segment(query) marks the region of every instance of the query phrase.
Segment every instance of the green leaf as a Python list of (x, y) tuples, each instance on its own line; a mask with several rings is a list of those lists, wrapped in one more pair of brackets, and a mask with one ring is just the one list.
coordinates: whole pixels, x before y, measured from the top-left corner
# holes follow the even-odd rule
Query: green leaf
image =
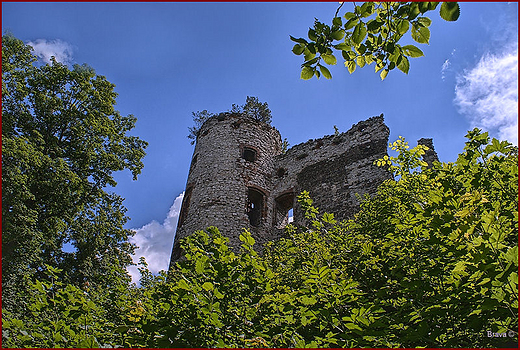
[(424, 54), (420, 49), (413, 45), (407, 45), (402, 47), (403, 52), (406, 56), (413, 57), (419, 57), (424, 56)]
[(409, 29), (410, 22), (407, 20), (399, 20), (401, 21), (397, 22), (397, 29), (398, 33), (402, 35), (406, 33)]
[(250, 232), (246, 231), (243, 231), (240, 235), (239, 237), (240, 241), (245, 242), (243, 243), (249, 246), (253, 246), (255, 242), (255, 241)]
[(312, 60), (314, 57), (315, 59), (315, 53), (311, 52), (310, 50), (306, 48), (304, 51), (304, 59), (306, 62)]
[(357, 17), (355, 13), (351, 12), (346, 12), (344, 16), (344, 17), (346, 20), (350, 20)]
[(355, 71), (356, 67), (356, 63), (353, 61), (345, 61), (345, 65), (347, 68), (350, 74), (351, 74)]
[(202, 286), (203, 289), (207, 291), (213, 290), (214, 288), (213, 284), (210, 282), (205, 282)]
[(403, 73), (408, 74), (410, 65), (409, 66), (409, 61), (407, 57), (401, 55), (399, 58), (399, 61), (397, 65), (398, 69), (402, 71)]
[(341, 17), (334, 17), (332, 23), (333, 21), (333, 26), (341, 27), (342, 25), (342, 21)]
[(295, 44), (292, 50), (293, 53), (297, 55), (301, 55), (304, 51), (305, 50), (305, 46), (303, 46), (299, 44)]
[(432, 21), (427, 17), (419, 17), (418, 19), (417, 17), (417, 22), (421, 25), (425, 27), (429, 27), (430, 26)]
[(332, 38), (336, 40), (341, 40), (344, 36), (345, 34), (343, 30), (340, 30), (333, 32), (331, 35)]
[(440, 10), (440, 17), (447, 21), (455, 21), (459, 18), (460, 14), (460, 8), (458, 3), (456, 2), (442, 2)]
[(290, 36), (290, 38), (291, 40), (300, 44), (304, 44), (304, 45), (308, 43), (305, 39), (301, 38), (296, 38), (292, 36)]
[(333, 47), (338, 50), (346, 51), (350, 51), (350, 46), (345, 43), (342, 43), (338, 44), (333, 46)]
[(321, 56), (325, 62), (327, 64), (331, 65), (335, 65), (337, 62), (337, 60), (335, 56), (331, 54), (322, 54)]
[(359, 19), (355, 17), (350, 19), (349, 19), (345, 25), (344, 26), (345, 30), (347, 30), (347, 31), (354, 27), (359, 23)]
[(325, 67), (321, 65), (320, 64), (319, 68), (321, 72), (326, 79), (331, 79), (332, 77), (330, 71)]
[(356, 57), (356, 61), (357, 65), (361, 67), (361, 68), (365, 66), (366, 62), (364, 56), (360, 56), (362, 55)]
[(195, 271), (199, 274), (201, 274), (205, 271), (204, 270), (205, 265), (203, 261), (199, 259), (199, 260), (196, 261)]
[(360, 13), (360, 16), (365, 18), (371, 16), (374, 12), (374, 3), (372, 2), (365, 2), (360, 8), (359, 15)]
[(301, 74), (300, 78), (304, 80), (308, 80), (312, 78), (314, 76), (314, 72), (313, 68), (306, 66), (302, 68)]
[(430, 32), (428, 28), (414, 23), (412, 27), (412, 34), (411, 32), (412, 37), (416, 42), (425, 44), (424, 43), (428, 44), (429, 42), (430, 36)]
[(308, 36), (310, 40), (315, 41), (317, 40), (316, 31), (311, 28), (310, 28), (308, 32)]
[(380, 76), (381, 80), (384, 80), (387, 76), (389, 72), (389, 69), (385, 69), (381, 71)]
[(365, 39), (367, 32), (365, 25), (362, 23), (360, 23), (356, 25), (353, 32), (352, 39), (354, 42), (354, 43), (358, 45)]
[(419, 6), (417, 2), (412, 2), (414, 3), (411, 3), (408, 9), (408, 20), (413, 20), (421, 13), (420, 10)]
[(308, 297), (304, 295), (304, 296), (301, 297), (301, 301), (303, 305), (314, 305), (317, 301), (315, 297)]

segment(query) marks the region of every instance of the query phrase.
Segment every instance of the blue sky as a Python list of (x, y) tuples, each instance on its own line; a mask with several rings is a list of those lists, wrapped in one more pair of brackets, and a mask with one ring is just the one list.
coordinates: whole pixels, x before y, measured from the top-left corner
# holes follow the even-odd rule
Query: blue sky
[[(187, 137), (192, 121), (192, 112), (205, 109), (214, 112), (227, 111), (233, 103), (244, 104), (246, 96), (255, 96), (268, 103), (273, 115), (273, 124), (291, 145), (334, 133), (334, 124), (343, 132), (359, 121), (383, 113), (391, 131), (390, 142), (402, 135), (413, 145), (420, 137), (432, 137), (441, 161), (454, 161), (463, 148), (466, 131), (476, 126), (488, 130), (492, 136), (517, 143), (518, 95), (518, 3), (461, 3), (461, 16), (457, 22), (449, 23), (442, 20), (437, 11), (428, 15), (432, 20), (430, 45), (419, 45), (426, 57), (412, 59), (408, 76), (395, 69), (382, 83), (372, 64), (349, 75), (342, 62), (330, 68), (333, 78), (307, 81), (299, 80), (302, 57), (292, 54), (289, 36), (304, 37), (315, 18), (329, 24), (339, 3), (61, 3), (38, 3), (4, 2), (2, 6), (2, 28), (35, 48), (35, 52), (44, 60), (53, 55), (66, 64), (88, 64), (114, 84), (119, 95), (116, 108), (123, 114), (134, 114), (138, 119), (134, 134), (149, 142), (144, 170), (137, 181), (132, 181), (129, 171), (117, 175), (118, 185), (114, 190), (123, 197), (131, 220), (127, 226), (139, 230), (134, 240), (141, 248), (137, 253), (146, 257), (154, 271), (167, 266), (181, 200), (179, 196), (184, 190), (193, 149)], [(347, 3), (341, 11), (352, 8)]]

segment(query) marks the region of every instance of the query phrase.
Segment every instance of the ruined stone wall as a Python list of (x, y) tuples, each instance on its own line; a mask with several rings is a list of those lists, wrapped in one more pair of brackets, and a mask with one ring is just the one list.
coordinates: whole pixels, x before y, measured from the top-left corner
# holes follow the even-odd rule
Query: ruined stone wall
[[(243, 228), (250, 229), (260, 243), (272, 237), (266, 237), (271, 232), (269, 222), (268, 200), (272, 187), (272, 178), (274, 155), (281, 153), (281, 138), (279, 132), (269, 125), (236, 115), (225, 114), (213, 117), (204, 123), (200, 130), (191, 164), (174, 244), (171, 262), (176, 260), (180, 257), (179, 240), (187, 235), (214, 225), (230, 240), (230, 246), (236, 248), (240, 246), (239, 236)], [(248, 212), (250, 197), (256, 200), (255, 209), (259, 214), (258, 225), (252, 225)]]
[[(273, 190), (273, 197), (292, 191), (296, 196), (304, 190), (309, 191), (311, 197), (321, 212), (334, 213), (338, 219), (344, 219), (353, 216), (359, 204), (355, 194), (374, 193), (381, 182), (391, 177), (390, 173), (373, 165), (373, 161), (387, 155), (387, 148), (389, 131), (381, 115), (356, 124), (348, 131), (337, 135), (333, 135), (294, 146), (283, 155), (276, 157), (277, 175), (278, 180)], [(301, 221), (302, 215), (295, 200), (294, 218), (295, 222)]]
[(281, 154), (281, 138), (279, 132), (270, 125), (234, 114), (221, 114), (206, 121), (200, 129), (189, 174), (170, 264), (180, 257), (179, 239), (210, 226), (216, 226), (230, 241), (231, 248), (237, 252), (241, 244), (238, 237), (244, 228), (251, 232), (259, 247), (268, 241), (278, 238), (287, 222), (289, 208), (294, 208), (294, 222), (303, 223), (303, 215), (296, 202), (296, 196), (306, 189), (321, 212), (335, 213), (337, 219), (345, 219), (353, 216), (360, 206), (355, 194), (375, 193), (379, 184), (392, 176), (388, 171), (375, 166), (373, 162), (387, 154), (389, 132), (382, 115), (358, 123), (346, 132), (303, 143), (290, 148), (285, 154)]

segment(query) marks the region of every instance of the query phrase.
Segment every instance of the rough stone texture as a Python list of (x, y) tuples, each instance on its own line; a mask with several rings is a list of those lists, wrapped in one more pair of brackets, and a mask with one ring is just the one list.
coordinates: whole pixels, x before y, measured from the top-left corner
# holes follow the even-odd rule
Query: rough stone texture
[(392, 176), (386, 169), (375, 166), (373, 162), (387, 154), (389, 132), (382, 115), (355, 124), (349, 131), (296, 145), (283, 154), (280, 134), (274, 127), (236, 114), (221, 114), (206, 121), (201, 128), (195, 148), (176, 234), (170, 265), (182, 256), (178, 240), (197, 231), (212, 226), (218, 227), (222, 234), (229, 238), (232, 249), (238, 251), (241, 244), (238, 237), (244, 228), (251, 232), (259, 247), (268, 241), (279, 237), (288, 220), (288, 212), (292, 208), (295, 224), (303, 222), (303, 215), (295, 199), (303, 190), (308, 190), (320, 212), (334, 213), (337, 219), (345, 219), (353, 216), (360, 206), (355, 194), (375, 193), (379, 184)]
[(427, 163), (429, 167), (433, 167), (433, 162), (438, 161), (439, 161), (437, 154), (435, 151), (433, 144), (433, 140), (430, 138), (422, 138), (418, 140), (418, 145), (423, 145), (429, 148), (426, 150), (424, 155), (423, 156), (423, 160)]

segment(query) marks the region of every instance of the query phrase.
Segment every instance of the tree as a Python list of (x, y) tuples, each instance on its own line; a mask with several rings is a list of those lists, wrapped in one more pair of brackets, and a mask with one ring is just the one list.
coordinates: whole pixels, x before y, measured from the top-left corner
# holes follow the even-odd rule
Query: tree
[(267, 102), (262, 103), (255, 97), (247, 96), (245, 105), (240, 105), (232, 104), (232, 108), (228, 111), (217, 114), (212, 113), (207, 110), (192, 112), (193, 120), (195, 125), (189, 128), (189, 133), (188, 138), (192, 140), (191, 142), (192, 146), (196, 141), (201, 127), (210, 118), (218, 116), (224, 116), (230, 114), (237, 114), (247, 118), (250, 118), (257, 121), (270, 124), (272, 120), (271, 112), (268, 106)]
[(206, 120), (207, 120), (213, 116), (214, 115), (206, 110), (202, 111), (192, 112), (193, 120), (195, 124), (194, 126), (190, 127), (189, 128), (190, 134), (189, 132), (188, 138), (192, 140), (191, 142), (192, 146), (195, 143), (200, 129)]
[[(413, 45), (400, 46), (399, 42), (411, 27), (411, 38), (419, 44), (429, 44), (431, 20), (423, 15), (429, 11), (435, 10), (439, 3), (435, 2), (366, 2), (359, 6), (355, 6), (354, 11), (345, 13), (343, 17), (338, 17), (339, 11), (344, 4), (340, 4), (330, 25), (324, 24), (316, 19), (313, 27), (309, 29), (308, 34), (309, 41), (303, 38), (290, 37), (292, 41), (296, 42), (292, 50), (296, 55), (303, 55), (305, 61), (302, 65), (301, 78), (307, 80), (314, 76), (318, 78), (322, 75), (329, 80), (332, 76), (327, 67), (322, 64), (335, 65), (338, 61), (333, 51), (338, 51), (343, 57), (345, 66), (350, 74), (354, 72), (357, 66), (361, 68), (375, 62), (375, 71), (380, 72), (380, 76), (383, 81), (390, 71), (396, 68), (407, 74), (410, 68), (409, 57), (413, 58), (424, 56), (423, 52), (417, 47)], [(443, 2), (439, 11), (441, 18), (447, 21), (456, 21), (460, 14), (459, 5), (455, 2)]]
[[(37, 64), (29, 46), (9, 34), (2, 37), (2, 281), (3, 308), (21, 310), (20, 301), (30, 280), (37, 278), (46, 280), (46, 264), (61, 271), (62, 280), (79, 287), (89, 286), (103, 288), (116, 283), (115, 279), (129, 280), (125, 269), (130, 263), (134, 247), (127, 242), (133, 231), (122, 228), (127, 219), (121, 196), (107, 192), (107, 186), (116, 186), (112, 172), (129, 169), (135, 180), (143, 167), (142, 159), (145, 154), (146, 142), (128, 134), (134, 127), (136, 119), (133, 115), (123, 116), (114, 109), (116, 95), (114, 85), (85, 65), (76, 65), (71, 69), (53, 59), (51, 64)], [(72, 249), (63, 249), (67, 243)]]
[(266, 101), (263, 103), (259, 101), (257, 97), (246, 96), (246, 103), (243, 105), (242, 110), (244, 115), (257, 121), (263, 122), (269, 124), (270, 124), (272, 119), (271, 112)]

